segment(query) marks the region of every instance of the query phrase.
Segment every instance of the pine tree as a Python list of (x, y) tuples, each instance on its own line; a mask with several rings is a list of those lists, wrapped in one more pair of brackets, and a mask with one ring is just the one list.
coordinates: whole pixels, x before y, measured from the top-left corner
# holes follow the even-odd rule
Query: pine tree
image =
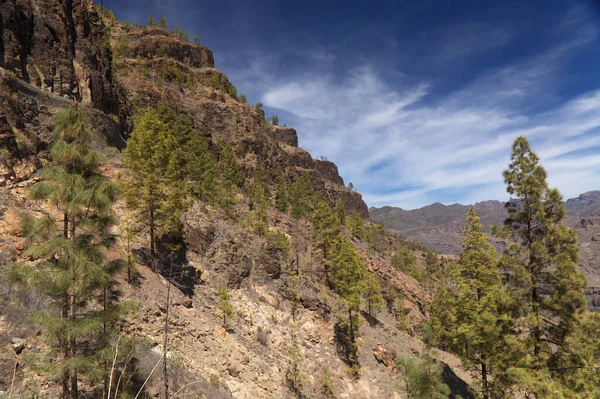
[(420, 281), (422, 277), (422, 274), (418, 266), (417, 259), (414, 253), (407, 247), (402, 247), (401, 250), (394, 254), (391, 259), (391, 263), (393, 267), (406, 274), (415, 278)]
[(401, 357), (397, 362), (398, 368), (402, 370), (404, 374), (404, 380), (408, 397), (410, 399), (444, 399), (449, 398), (451, 392), (449, 388), (441, 379), (442, 369), (441, 365), (434, 360), (428, 353), (423, 353), (419, 362), (410, 357)]
[(87, 111), (75, 103), (73, 107), (58, 112), (52, 119), (54, 142), (50, 151), (53, 162), (42, 172), (41, 181), (31, 187), (29, 193), (32, 199), (48, 202), (60, 211), (60, 221), (48, 213), (36, 219), (30, 215), (25, 215), (23, 225), (27, 239), (26, 254), (37, 262), (30, 264), (14, 264), (6, 269), (12, 281), (24, 283), (37, 292), (46, 294), (52, 298), (52, 308), (36, 313), (32, 320), (42, 327), (42, 334), (51, 348), (54, 356), (62, 357), (60, 361), (47, 365), (47, 369), (56, 373), (62, 379), (62, 397), (76, 399), (79, 395), (79, 381), (85, 372), (102, 372), (103, 366), (101, 359), (89, 355), (103, 350), (102, 344), (108, 342), (101, 336), (108, 334), (108, 328), (120, 316), (107, 297), (107, 291), (114, 281), (112, 276), (118, 269), (120, 262), (105, 262), (102, 249), (110, 247), (112, 243), (110, 228), (116, 223), (112, 213), (112, 205), (115, 201), (117, 192), (115, 185), (99, 172), (103, 157), (99, 153), (89, 149), (95, 137), (86, 124)]
[(255, 110), (259, 116), (259, 117), (261, 120), (265, 120), (265, 113), (263, 109), (262, 110), (263, 104), (259, 102), (255, 105)]
[(230, 145), (226, 142), (221, 148), (219, 159), (219, 165), (221, 169), (223, 178), (225, 182), (228, 186), (235, 187), (241, 187), (244, 182), (244, 176), (235, 156), (233, 150)]
[(151, 14), (148, 19), (148, 25), (151, 26), (156, 26), (156, 22), (153, 16)]
[(198, 35), (196, 35), (198, 34), (194, 35), (192, 40), (195, 45), (200, 45), (200, 39)]
[(367, 312), (369, 316), (373, 317), (374, 311), (380, 309), (385, 303), (382, 294), (382, 290), (381, 285), (378, 279), (371, 273), (367, 272), (365, 277), (364, 284), (363, 298), (367, 306)]
[(217, 198), (219, 191), (217, 176), (217, 164), (215, 159), (210, 151), (208, 142), (202, 133), (194, 128), (192, 121), (187, 115), (181, 114), (176, 117), (174, 112), (166, 103), (159, 105), (159, 115), (161, 120), (168, 125), (172, 135), (176, 138), (179, 147), (183, 149), (182, 168), (187, 179), (190, 183), (192, 192), (203, 201), (212, 205), (216, 204)]
[(255, 177), (255, 181), (251, 187), (250, 198), (250, 203), (252, 207), (252, 214), (254, 230), (260, 237), (264, 237), (267, 233), (268, 227), (268, 209), (270, 202), (265, 190), (265, 186), (259, 177)]
[(135, 271), (134, 262), (133, 245), (137, 238), (140, 230), (140, 226), (131, 215), (124, 217), (119, 225), (119, 235), (124, 247), (125, 251), (127, 267), (127, 279), (128, 283), (132, 283)]
[(167, 26), (167, 21), (165, 17), (163, 16), (161, 16), (160, 19), (160, 26), (164, 28), (168, 27)]
[(276, 178), (275, 201), (275, 208), (281, 212), (286, 213), (288, 212), (289, 205), (289, 201), (288, 186), (285, 181), (281, 169), (277, 170)]
[(292, 343), (289, 354), (290, 358), (288, 368), (286, 374), (286, 381), (291, 391), (294, 392), (297, 397), (302, 397), (302, 392), (306, 379), (301, 371), (301, 367), (303, 360), (302, 352), (300, 347), (298, 334), (299, 334), (298, 328), (295, 322), (292, 322), (290, 327), (291, 333)]
[(457, 333), (457, 329), (458, 297), (454, 290), (450, 287), (444, 284), (439, 284), (436, 289), (429, 307), (430, 319), (429, 326), (431, 330), (431, 335), (425, 341), (428, 346), (439, 346), (444, 350), (454, 349), (454, 340)]
[(305, 218), (310, 215), (314, 202), (316, 202), (315, 195), (310, 178), (307, 173), (304, 173), (301, 178), (297, 179), (291, 186), (289, 192), (291, 211), (291, 216), (297, 219)]
[(327, 275), (327, 279), (331, 284), (331, 279), (329, 275), (329, 271), (331, 262), (334, 258), (333, 250), (339, 239), (340, 229), (338, 222), (330, 207), (326, 202), (322, 200), (317, 205), (313, 214), (312, 223), (313, 221), (312, 237), (313, 245), (321, 251), (323, 261)]
[(363, 238), (364, 232), (365, 230), (363, 218), (360, 216), (356, 210), (354, 210), (351, 215), (349, 222), (349, 226), (350, 232), (353, 237), (362, 238)]
[(478, 370), (482, 398), (486, 399), (490, 397), (490, 374), (498, 354), (504, 350), (503, 336), (507, 333), (510, 316), (502, 314), (501, 307), (507, 301), (503, 299), (505, 293), (497, 266), (497, 253), (491, 245), (473, 208), (470, 208), (467, 218), (467, 223), (463, 239), (463, 251), (460, 257), (459, 268), (460, 274), (458, 282), (457, 321), (456, 319), (457, 330), (454, 339), (454, 344), (465, 365), (473, 367)]
[(341, 226), (346, 226), (346, 213), (345, 206), (341, 198), (337, 198), (339, 199), (336, 202), (336, 206), (335, 208), (337, 217)]
[(123, 165), (129, 169), (130, 175), (128, 179), (121, 179), (127, 207), (136, 213), (138, 221), (144, 224), (149, 230), (150, 251), (154, 259), (156, 252), (156, 241), (159, 233), (166, 234), (181, 235), (182, 226), (181, 217), (189, 206), (189, 186), (185, 178), (182, 163), (184, 158), (182, 150), (166, 124), (159, 119), (157, 110), (150, 108), (141, 112), (134, 121), (134, 127), (123, 155)]
[(219, 291), (218, 296), (218, 308), (221, 314), (222, 320), (222, 327), (227, 330), (231, 330), (232, 327), (230, 323), (234, 316), (234, 309), (232, 303), (230, 302), (231, 296), (226, 286)]
[(324, 398), (331, 399), (335, 398), (336, 394), (334, 388), (332, 377), (328, 367), (325, 367), (321, 375), (320, 388), (320, 392)]
[[(566, 381), (568, 374), (559, 371), (567, 360), (570, 350), (567, 345), (569, 336), (577, 329), (578, 322), (585, 312), (586, 304), (584, 293), (586, 281), (578, 269), (578, 248), (575, 233), (562, 223), (565, 211), (561, 196), (556, 189), (550, 189), (546, 182), (546, 172), (539, 162), (538, 156), (532, 151), (526, 138), (520, 137), (514, 141), (510, 164), (503, 174), (508, 193), (517, 199), (507, 202), (508, 217), (505, 223), (505, 230), (513, 242), (505, 253), (502, 263), (506, 271), (509, 291), (513, 297), (518, 319), (514, 323), (515, 334), (524, 352), (514, 363), (523, 370), (535, 370), (523, 380), (536, 381), (530, 384), (530, 392), (536, 397), (542, 397), (544, 388), (540, 381)], [(539, 374), (549, 369), (550, 376)]]
[(338, 252), (332, 267), (331, 279), (334, 289), (339, 295), (342, 301), (343, 306), (343, 310), (337, 323), (337, 327), (341, 333), (342, 337), (337, 338), (341, 341), (346, 353), (346, 357), (354, 373), (358, 373), (358, 347), (357, 340), (359, 333), (360, 320), (359, 315), (361, 300), (364, 290), (364, 279), (367, 272), (366, 268), (360, 259), (354, 248), (347, 238), (340, 237), (340, 243)]

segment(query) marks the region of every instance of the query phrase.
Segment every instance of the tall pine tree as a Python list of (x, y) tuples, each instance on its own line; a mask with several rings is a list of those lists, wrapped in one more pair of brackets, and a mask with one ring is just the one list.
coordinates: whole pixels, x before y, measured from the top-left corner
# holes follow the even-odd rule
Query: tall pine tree
[(332, 265), (331, 278), (334, 289), (339, 295), (342, 301), (343, 308), (337, 323), (338, 337), (346, 354), (346, 358), (354, 375), (357, 376), (359, 372), (358, 353), (359, 346), (357, 341), (359, 334), (360, 320), (359, 313), (361, 304), (361, 300), (364, 290), (364, 281), (367, 271), (359, 256), (349, 240), (344, 237), (340, 237), (340, 241), (336, 258)]
[(50, 150), (52, 162), (42, 173), (41, 180), (30, 188), (29, 194), (32, 199), (47, 202), (60, 212), (58, 217), (53, 213), (47, 213), (36, 219), (29, 214), (24, 217), (24, 233), (27, 238), (26, 254), (37, 261), (32, 264), (13, 264), (7, 270), (13, 281), (27, 284), (31, 289), (48, 295), (52, 300), (51, 307), (36, 314), (32, 320), (42, 327), (42, 334), (51, 348), (51, 354), (61, 359), (46, 366), (49, 370), (58, 375), (62, 382), (62, 398), (79, 398), (79, 382), (84, 374), (102, 373), (103, 365), (100, 358), (92, 355), (103, 350), (108, 341), (101, 336), (108, 334), (108, 329), (118, 317), (118, 313), (111, 300), (107, 295), (114, 282), (112, 275), (118, 270), (119, 262), (105, 262), (102, 249), (111, 247), (113, 240), (110, 230), (116, 222), (111, 210), (117, 194), (116, 186), (99, 171), (103, 158), (101, 154), (90, 149), (94, 138), (93, 132), (86, 125), (87, 111), (75, 103), (73, 107), (58, 112), (52, 119), (54, 142)]
[(185, 178), (182, 162), (184, 155), (175, 138), (167, 125), (159, 119), (158, 113), (153, 107), (141, 111), (134, 121), (134, 127), (123, 154), (123, 164), (129, 171), (130, 175), (122, 181), (126, 205), (137, 214), (137, 219), (147, 227), (149, 232), (149, 245), (151, 254), (154, 259), (156, 251), (156, 241), (160, 234), (181, 235), (182, 226), (181, 220), (182, 216), (189, 206), (189, 186)]
[(481, 222), (472, 207), (467, 215), (467, 223), (463, 238), (463, 251), (460, 256), (459, 269), (457, 310), (456, 319), (456, 332), (454, 344), (465, 365), (475, 368), (480, 386), (480, 391), (483, 399), (488, 399), (490, 395), (490, 384), (492, 367), (499, 353), (504, 350), (503, 337), (507, 333), (510, 317), (502, 312), (502, 307), (505, 302), (505, 293), (497, 266), (497, 252), (489, 242), (487, 235), (483, 232)]
[(565, 210), (560, 193), (555, 189), (549, 189), (546, 180), (546, 172), (539, 162), (538, 156), (532, 151), (526, 138), (520, 137), (514, 141), (510, 164), (503, 174), (508, 193), (515, 198), (507, 203), (508, 217), (505, 223), (505, 231), (513, 242), (507, 250), (502, 263), (505, 267), (510, 293), (514, 299), (516, 320), (514, 327), (522, 353), (515, 363), (524, 373), (525, 390), (535, 397), (544, 397), (549, 385), (561, 381), (566, 382), (567, 373), (561, 371), (569, 356), (568, 339), (577, 328), (578, 321), (584, 314), (586, 307), (584, 292), (587, 282), (578, 269), (578, 246), (575, 233), (563, 224)]
[(340, 230), (339, 223), (336, 217), (333, 213), (329, 205), (322, 199), (317, 205), (313, 214), (313, 221), (312, 238), (314, 246), (321, 251), (323, 261), (328, 280), (331, 284), (329, 273), (331, 261), (334, 257), (334, 248), (339, 238)]

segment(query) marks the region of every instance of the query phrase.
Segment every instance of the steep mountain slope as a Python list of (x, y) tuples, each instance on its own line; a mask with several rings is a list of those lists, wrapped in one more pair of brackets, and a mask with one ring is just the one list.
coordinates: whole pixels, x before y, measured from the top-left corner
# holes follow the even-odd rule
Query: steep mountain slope
[[(275, 184), (280, 174), (290, 183), (307, 173), (314, 190), (332, 205), (341, 198), (347, 213), (369, 214), (361, 195), (345, 187), (334, 162), (316, 160), (299, 146), (295, 129), (269, 125), (258, 108), (241, 102), (228, 78), (215, 68), (214, 56), (208, 48), (191, 44), (173, 32), (159, 26), (133, 26), (117, 23), (108, 11), (101, 18), (96, 7), (88, 0), (18, 0), (0, 3), (0, 235), (0, 267), (13, 260), (29, 261), (23, 251), (25, 239), (20, 233), (18, 214), (24, 210), (38, 214), (56, 212), (50, 205), (29, 201), (26, 191), (47, 164), (52, 137), (48, 124), (52, 116), (75, 100), (92, 107), (90, 127), (104, 139), (97, 145), (110, 159), (102, 171), (115, 180), (124, 172), (119, 152), (132, 128), (132, 117), (138, 109), (166, 102), (170, 107), (189, 116), (215, 152), (222, 143), (230, 144), (242, 168), (247, 187), (259, 169), (269, 184)], [(389, 255), (400, 243), (390, 238), (379, 253), (354, 236), (352, 241), (368, 269), (378, 277), (390, 293), (388, 305), (373, 318), (362, 317), (360, 360), (363, 375), (357, 381), (348, 374), (332, 325), (340, 302), (336, 294), (324, 284), (324, 266), (312, 246), (310, 223), (269, 208), (269, 231), (283, 233), (290, 245), (289, 252), (247, 229), (249, 200), (241, 189), (237, 194), (237, 221), (226, 217), (222, 211), (196, 200), (185, 216), (185, 246), (178, 259), (178, 273), (169, 314), (172, 386), (181, 387), (190, 382), (199, 382), (177, 397), (186, 398), (283, 398), (292, 395), (285, 382), (290, 360), (290, 273), (298, 270), (301, 308), (297, 320), (303, 357), (302, 372), (306, 379), (305, 395), (318, 398), (325, 367), (331, 372), (333, 387), (340, 397), (393, 398), (403, 391), (394, 368), (394, 359), (401, 355), (416, 356), (425, 349), (418, 335), (420, 321), (428, 317), (426, 309), (430, 296), (416, 281), (389, 266)], [(58, 398), (58, 382), (39, 375), (23, 361), (22, 355), (38, 355), (45, 348), (37, 330), (25, 321), (30, 314), (47, 306), (48, 299), (0, 283), (0, 391), (8, 392), (14, 384), (16, 394), (38, 392)], [(122, 297), (139, 302), (140, 311), (126, 326), (126, 332), (142, 342), (136, 354), (139, 386), (160, 358), (168, 277), (164, 264), (157, 274), (149, 268), (147, 240), (143, 237), (135, 242), (136, 284), (128, 284), (124, 274), (118, 278)], [(455, 356), (434, 349), (433, 354), (446, 364), (444, 379), (464, 398), (470, 397), (463, 380), (470, 380)], [(216, 293), (223, 287), (230, 289), (235, 313), (232, 333), (222, 329)], [(148, 397), (160, 393), (160, 377), (154, 376), (148, 388)], [(124, 249), (119, 242), (109, 254), (110, 258), (123, 257)], [(115, 212), (120, 220), (128, 213), (121, 201)], [(27, 339), (27, 345), (15, 347), (16, 339)], [(398, 325), (398, 316), (407, 321), (404, 327)]]
[[(386, 227), (400, 233), (407, 238), (421, 243), (427, 247), (440, 253), (453, 254), (459, 254), (462, 250), (461, 236), (469, 206), (457, 204), (447, 206), (439, 203), (418, 209), (407, 211), (400, 208), (386, 207), (369, 209), (371, 220), (383, 223)], [(590, 294), (596, 291), (596, 287), (600, 286), (600, 191), (591, 191), (566, 201), (567, 215), (566, 222), (578, 235), (581, 251), (580, 265), (587, 277), (590, 288)], [(501, 225), (506, 217), (506, 211), (502, 202), (498, 201), (483, 201), (472, 206), (480, 217), (485, 230), (489, 233), (491, 225)], [(502, 249), (506, 246), (503, 241), (490, 237), (492, 242), (498, 249)]]

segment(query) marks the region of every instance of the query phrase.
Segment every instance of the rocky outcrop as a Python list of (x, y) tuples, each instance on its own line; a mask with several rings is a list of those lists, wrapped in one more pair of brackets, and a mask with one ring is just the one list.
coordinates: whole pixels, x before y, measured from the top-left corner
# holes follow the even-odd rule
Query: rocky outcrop
[(575, 198), (568, 199), (565, 204), (567, 208), (568, 214), (572, 215), (585, 216), (600, 216), (600, 190), (594, 190), (581, 194)]
[(92, 104), (96, 107), (108, 112), (116, 112), (116, 97), (114, 87), (112, 83), (111, 50), (104, 32), (104, 25), (94, 6), (92, 1), (50, 0), (41, 0), (34, 3), (25, 0), (5, 1), (0, 3), (0, 13), (2, 18), (0, 66), (11, 71), (24, 81), (34, 86), (63, 96)]
[(337, 166), (333, 162), (326, 160), (315, 160), (314, 166), (319, 173), (326, 179), (340, 185), (344, 185), (344, 182), (342, 178), (339, 174)]
[(187, 65), (192, 68), (214, 68), (214, 58), (212, 53), (207, 47), (194, 45), (182, 39), (177, 38), (174, 33), (165, 28), (157, 27), (146, 27), (138, 29), (126, 34), (133, 57), (140, 57), (148, 59), (163, 57), (171, 58)]
[(395, 361), (397, 356), (396, 351), (383, 345), (377, 344), (373, 349), (373, 354), (377, 361), (382, 364), (391, 371), (395, 368)]
[(298, 137), (295, 129), (289, 127), (281, 126), (272, 126), (271, 129), (273, 133), (275, 140), (281, 143), (294, 147), (298, 147)]

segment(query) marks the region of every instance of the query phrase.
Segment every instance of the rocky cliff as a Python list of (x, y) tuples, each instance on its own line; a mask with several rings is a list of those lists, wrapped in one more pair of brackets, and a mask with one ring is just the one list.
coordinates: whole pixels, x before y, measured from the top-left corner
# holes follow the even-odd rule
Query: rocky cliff
[(111, 112), (115, 111), (116, 95), (112, 81), (111, 53), (104, 30), (105, 28), (92, 2), (66, 0), (60, 1), (50, 0), (32, 1), (0, 1), (1, 22), (0, 27), (0, 66), (16, 74), (19, 78), (35, 87), (84, 102), (89, 102), (99, 109)]
[[(382, 223), (387, 227), (400, 233), (407, 238), (422, 243), (427, 247), (440, 253), (449, 254), (459, 254), (462, 250), (462, 243), (461, 238), (467, 212), (470, 206), (455, 204), (446, 206), (440, 203), (436, 203), (419, 209), (409, 211), (393, 207), (370, 208), (370, 215), (373, 220)], [(590, 288), (590, 295), (600, 284), (600, 191), (591, 191), (572, 199), (568, 199), (565, 203), (567, 210), (566, 222), (578, 235), (580, 247), (580, 266), (587, 277)], [(507, 215), (503, 202), (497, 201), (483, 201), (472, 206), (477, 212), (481, 219), (485, 231), (489, 234), (491, 225), (501, 225)], [(507, 245), (501, 240), (490, 237), (491, 242), (501, 251)]]

